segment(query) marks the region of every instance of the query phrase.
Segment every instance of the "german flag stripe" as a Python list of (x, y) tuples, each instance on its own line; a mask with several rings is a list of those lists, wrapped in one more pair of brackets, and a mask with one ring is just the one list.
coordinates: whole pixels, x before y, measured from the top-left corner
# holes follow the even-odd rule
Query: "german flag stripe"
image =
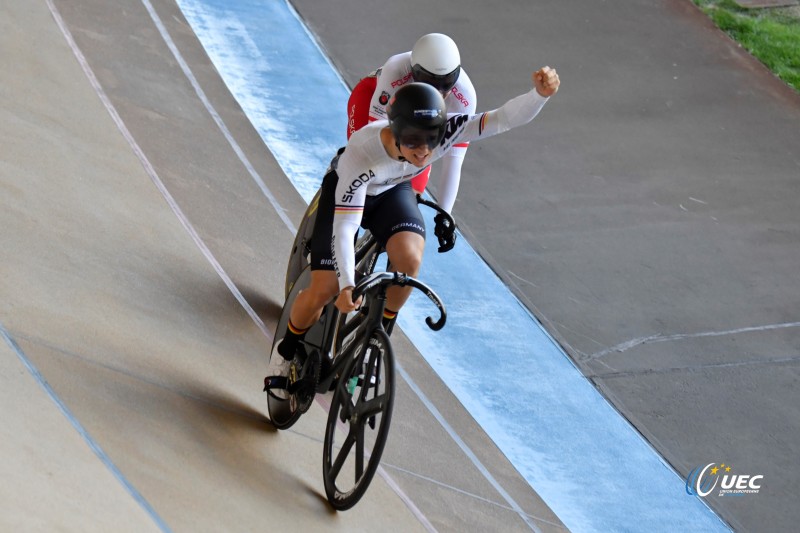
[(341, 206), (337, 205), (335, 208), (334, 213), (336, 215), (359, 214), (363, 212), (363, 206), (356, 207), (346, 206)]
[(488, 113), (484, 113), (481, 117), (479, 124), (479, 135), (481, 135), (486, 126), (486, 122), (488, 121)]
[(311, 328), (306, 328), (304, 329), (298, 328), (289, 320), (288, 324), (288, 328), (290, 332), (296, 335), (300, 335), (304, 333), (309, 329)]

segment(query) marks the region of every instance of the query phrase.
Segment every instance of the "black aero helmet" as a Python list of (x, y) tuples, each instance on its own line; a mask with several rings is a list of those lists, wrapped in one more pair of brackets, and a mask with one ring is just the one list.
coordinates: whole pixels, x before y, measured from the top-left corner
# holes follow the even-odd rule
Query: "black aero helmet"
[(387, 111), (390, 127), (397, 143), (412, 148), (425, 144), (432, 149), (440, 143), (445, 133), (447, 118), (446, 109), (443, 97), (435, 88), (425, 83), (414, 82), (400, 88), (389, 103), (387, 107)]

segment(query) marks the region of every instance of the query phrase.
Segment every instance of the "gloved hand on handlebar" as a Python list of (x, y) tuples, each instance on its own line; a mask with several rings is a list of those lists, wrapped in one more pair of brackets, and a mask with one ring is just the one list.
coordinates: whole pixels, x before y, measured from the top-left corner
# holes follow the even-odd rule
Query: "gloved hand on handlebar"
[(456, 224), (451, 224), (449, 219), (444, 215), (440, 213), (434, 217), (435, 224), (434, 235), (438, 238), (439, 244), (438, 253), (444, 253), (454, 248), (457, 235), (455, 234)]

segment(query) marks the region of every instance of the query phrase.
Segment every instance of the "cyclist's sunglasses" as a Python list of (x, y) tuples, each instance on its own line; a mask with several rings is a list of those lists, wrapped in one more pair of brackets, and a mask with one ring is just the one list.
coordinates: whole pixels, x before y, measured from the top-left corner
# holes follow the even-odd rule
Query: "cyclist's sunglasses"
[(438, 129), (432, 130), (417, 130), (409, 132), (404, 132), (399, 139), (399, 144), (406, 148), (413, 150), (426, 146), (431, 149), (434, 149), (439, 143), (441, 139), (440, 133)]
[(444, 95), (446, 95), (455, 85), (460, 73), (460, 66), (448, 74), (442, 75), (437, 75), (430, 72), (418, 65), (414, 65), (412, 68), (412, 75), (415, 82), (422, 82), (431, 85)]

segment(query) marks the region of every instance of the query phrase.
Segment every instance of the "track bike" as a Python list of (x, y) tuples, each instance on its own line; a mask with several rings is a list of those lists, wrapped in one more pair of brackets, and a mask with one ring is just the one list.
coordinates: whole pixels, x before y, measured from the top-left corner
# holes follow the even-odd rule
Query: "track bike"
[[(387, 288), (394, 285), (412, 287), (422, 291), (440, 311), (437, 322), (428, 316), (426, 323), (434, 330), (442, 329), (446, 320), (445, 306), (435, 292), (422, 282), (404, 274), (385, 271), (373, 272), (383, 248), (369, 232), (365, 232), (357, 241), (355, 250), (358, 282), (353, 292), (353, 299), (363, 296), (362, 305), (356, 312), (342, 315), (331, 301), (325, 308), (319, 321), (306, 333), (302, 348), (306, 356), (302, 365), (296, 359), (292, 364), (289, 382), (278, 385), (265, 380), (270, 418), (277, 429), (288, 429), (309, 409), (316, 395), (332, 391), (323, 450), (323, 474), (327, 499), (338, 510), (349, 509), (360, 500), (378, 468), (390, 425), (394, 399), (395, 379), (394, 355), (389, 336), (382, 323)], [(296, 297), (310, 282), (308, 252), (317, 203), (312, 201), (303, 219), (292, 249), (287, 274), (292, 274), (301, 266), (295, 279), (290, 283), (287, 275), (287, 299), (276, 331), (285, 331), (291, 307)], [(269, 391), (274, 388), (285, 388), (289, 394), (288, 400), (279, 398)], [(437, 204), (418, 197), (419, 202), (443, 213)]]

